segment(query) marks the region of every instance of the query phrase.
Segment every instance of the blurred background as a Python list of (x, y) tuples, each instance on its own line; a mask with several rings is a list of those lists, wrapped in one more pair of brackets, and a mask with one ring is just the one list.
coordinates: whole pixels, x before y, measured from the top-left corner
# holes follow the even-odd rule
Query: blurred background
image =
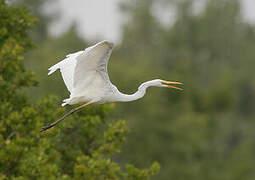
[(183, 82), (185, 91), (181, 92), (162, 88), (151, 88), (143, 99), (128, 103), (116, 103), (116, 107), (109, 118), (126, 119), (130, 130), (129, 135), (121, 153), (113, 158), (121, 164), (131, 163), (140, 168), (146, 167), (154, 161), (159, 161), (162, 170), (152, 179), (196, 180), (201, 179), (223, 180), (230, 179), (255, 179), (255, 110), (255, 76), (254, 71), (255, 61), (255, 1), (251, 0), (116, 0), (99, 1), (77, 0), (72, 1), (64, 0), (53, 1), (41, 0), (20, 0), (16, 2), (28, 7), (39, 20), (37, 26), (31, 33), (32, 38), (39, 46), (28, 52), (25, 57), (26, 66), (36, 73), (40, 85), (27, 90), (33, 101), (37, 100), (47, 95), (54, 94), (62, 98), (68, 97), (68, 93), (61, 78), (60, 73), (47, 77), (47, 68), (63, 59), (65, 55), (82, 49), (104, 39), (112, 40), (116, 45), (109, 63), (109, 75), (112, 81), (123, 93), (133, 93), (143, 81), (158, 78)]

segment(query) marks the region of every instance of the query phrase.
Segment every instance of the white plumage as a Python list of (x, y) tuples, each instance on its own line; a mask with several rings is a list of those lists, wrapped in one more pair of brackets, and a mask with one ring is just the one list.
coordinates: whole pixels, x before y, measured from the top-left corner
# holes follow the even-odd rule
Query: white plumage
[(107, 70), (107, 66), (110, 55), (114, 44), (107, 41), (103, 41), (99, 43), (82, 51), (67, 55), (66, 58), (55, 65), (49, 68), (50, 72), (47, 74), (50, 75), (58, 69), (60, 69), (62, 76), (67, 88), (70, 93), (70, 98), (64, 100), (62, 106), (69, 104), (74, 104), (91, 101), (96, 101), (97, 99), (102, 101), (103, 99), (98, 97), (99, 93), (102, 97), (106, 92), (111, 93), (115, 87), (111, 83), (108, 76)]
[(48, 76), (58, 69), (60, 69), (65, 84), (70, 93), (70, 98), (63, 100), (62, 106), (69, 104), (86, 103), (72, 110), (57, 121), (43, 128), (42, 131), (50, 128), (54, 126), (66, 117), (78, 110), (90, 104), (95, 103), (100, 103), (120, 101), (132, 101), (143, 97), (146, 92), (146, 89), (151, 86), (173, 88), (181, 90), (182, 89), (171, 85), (176, 85), (183, 84), (178, 82), (174, 82), (157, 79), (145, 82), (140, 85), (136, 93), (130, 95), (124, 94), (118, 91), (117, 87), (112, 84), (109, 78), (107, 71), (107, 64), (113, 48), (113, 43), (106, 41), (102, 41), (93, 46), (89, 47), (82, 51), (67, 55), (66, 58), (53, 66), (49, 68)]
[(49, 68), (50, 72), (47, 74), (49, 75), (56, 71), (58, 69), (60, 69), (62, 76), (68, 90), (69, 90), (70, 94), (73, 86), (73, 79), (74, 71), (76, 63), (76, 57), (82, 53), (84, 51), (80, 51), (75, 53), (67, 55), (65, 59), (60, 62)]

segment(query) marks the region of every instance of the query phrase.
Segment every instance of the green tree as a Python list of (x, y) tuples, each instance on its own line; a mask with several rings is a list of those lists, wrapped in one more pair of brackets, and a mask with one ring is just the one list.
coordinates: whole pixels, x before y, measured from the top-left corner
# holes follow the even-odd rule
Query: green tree
[(147, 179), (158, 171), (158, 164), (154, 163), (148, 170), (140, 170), (131, 165), (127, 165), (124, 171), (120, 168), (118, 164), (112, 161), (111, 156), (115, 153), (119, 153), (121, 145), (125, 138), (127, 131), (127, 127), (124, 120), (116, 121), (112, 121), (106, 120), (107, 115), (114, 105), (92, 106), (83, 111), (76, 114), (57, 128), (55, 128), (47, 133), (39, 133), (40, 128), (45, 124), (53, 120), (65, 112), (64, 108), (57, 108), (57, 98), (51, 97), (43, 99), (34, 104), (30, 104), (28, 99), (24, 94), (23, 88), (35, 85), (34, 74), (24, 68), (23, 59), (23, 53), (33, 46), (26, 32), (32, 27), (36, 20), (27, 10), (21, 7), (14, 7), (8, 6), (4, 0), (0, 0), (0, 102), (0, 175), (0, 179), (103, 179)]

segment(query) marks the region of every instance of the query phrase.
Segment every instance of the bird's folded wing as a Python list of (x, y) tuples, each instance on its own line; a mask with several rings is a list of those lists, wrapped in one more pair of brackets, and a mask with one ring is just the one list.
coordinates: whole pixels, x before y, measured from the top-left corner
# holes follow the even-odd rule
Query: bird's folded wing
[(112, 51), (113, 45), (113, 44), (106, 41), (103, 41), (87, 49), (76, 57), (77, 61), (74, 69), (73, 86), (74, 90), (78, 93), (83, 90), (87, 88), (88, 86), (96, 88), (102, 88), (107, 86), (111, 84), (108, 75), (107, 71), (107, 67), (108, 61)]

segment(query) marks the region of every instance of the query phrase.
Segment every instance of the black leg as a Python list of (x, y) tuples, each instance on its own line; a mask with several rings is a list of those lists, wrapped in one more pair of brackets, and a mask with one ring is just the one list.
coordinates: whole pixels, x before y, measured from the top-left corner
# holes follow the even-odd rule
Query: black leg
[(75, 112), (85, 107), (90, 104), (92, 103), (90, 102), (87, 103), (82, 105), (78, 107), (71, 110), (62, 117), (53, 123), (50, 124), (43, 127), (40, 131), (41, 132), (46, 131), (46, 130), (51, 128), (53, 127), (63, 120), (67, 117), (74, 113)]

